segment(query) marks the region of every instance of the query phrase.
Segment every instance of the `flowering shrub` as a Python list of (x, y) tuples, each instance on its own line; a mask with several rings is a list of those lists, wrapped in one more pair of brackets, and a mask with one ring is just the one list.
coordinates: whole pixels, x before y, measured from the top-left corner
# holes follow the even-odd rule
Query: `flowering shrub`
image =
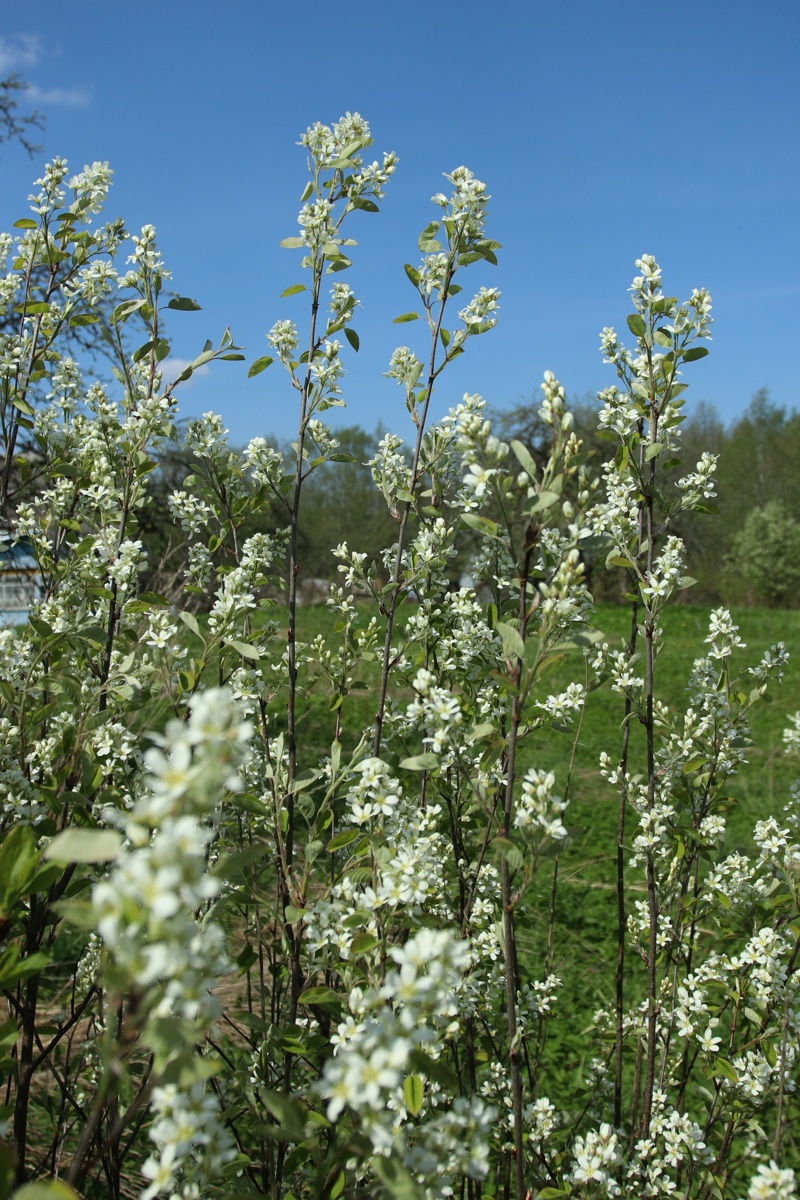
[[(146, 561), (138, 531), (159, 449), (173, 435), (178, 385), (210, 359), (240, 357), (228, 332), (172, 381), (163, 377), (165, 271), (151, 226), (130, 239), (119, 221), (94, 229), (111, 178), (101, 163), (68, 180), (65, 162), (50, 164), (16, 237), (4, 239), (0, 392), (4, 453), (1, 505), (12, 535), (29, 539), (43, 590), (26, 629), (2, 632), (0, 880), (0, 983), (8, 1013), (0, 1029), (3, 1092), (0, 1197), (284, 1197), (594, 1197), (683, 1195), (690, 1198), (792, 1196), (798, 1008), (800, 791), (754, 829), (752, 854), (725, 848), (726, 785), (747, 756), (749, 711), (787, 666), (782, 643), (748, 669), (733, 666), (743, 644), (728, 612), (714, 611), (683, 711), (668, 710), (656, 692), (665, 608), (688, 581), (674, 520), (713, 498), (714, 457), (707, 454), (671, 488), (661, 481), (680, 450), (681, 368), (707, 353), (711, 300), (703, 290), (681, 303), (663, 293), (658, 264), (645, 254), (632, 287), (631, 350), (608, 328), (601, 346), (619, 381), (601, 394), (600, 426), (617, 451), (598, 479), (575, 434), (563, 387), (547, 372), (540, 416), (551, 435), (545, 461), (493, 435), (480, 397), (468, 395), (436, 423), (428, 415), (440, 373), (498, 320), (499, 292), (481, 281), (470, 302), (453, 311), (464, 273), (496, 262), (497, 243), (486, 237), (487, 188), (463, 166), (450, 173), (406, 274), (416, 294), (421, 344), (395, 350), (386, 372), (402, 386), (413, 432), (409, 451), (390, 433), (369, 465), (398, 531), (383, 564), (342, 543), (328, 603), (337, 616), (338, 647), (298, 641), (299, 515), (308, 476), (338, 455), (324, 411), (341, 403), (345, 349), (357, 350), (356, 297), (344, 282), (355, 214), (377, 212), (397, 159), (364, 160), (372, 138), (360, 115), (304, 134), (310, 174), (293, 238), (307, 282), (284, 292), (307, 297), (308, 328), (279, 318), (251, 376), (279, 361), (299, 404), (293, 469), (259, 437), (237, 454), (214, 413), (190, 423), (184, 440), (192, 470), (168, 503), (190, 541), (183, 612), (138, 584)], [(556, 968), (553, 919), (560, 853), (579, 835), (568, 823), (572, 771), (587, 692), (602, 685), (619, 705), (623, 732), (599, 765), (619, 801), (614, 915), (618, 951), (590, 1031), (594, 1048), (569, 1102), (555, 1105), (544, 1047), (569, 961)], [(632, 631), (626, 646), (609, 646), (595, 630), (582, 553), (590, 544), (628, 576)], [(90, 383), (63, 350), (66, 331), (92, 325), (117, 357), (114, 389)], [(312, 756), (303, 743), (302, 692), (320, 673), (330, 687), (330, 752)], [(537, 878), (547, 870), (554, 890), (546, 952), (534, 957), (522, 946)], [(465, 529), (475, 541), (474, 575), (491, 599), (448, 587), (446, 567)], [(345, 723), (363, 664), (373, 664), (375, 718), (353, 739)], [(270, 502), (286, 515), (282, 532), (244, 536), (246, 521)], [(264, 584), (285, 572), (288, 636), (281, 631)], [(545, 738), (572, 739), (559, 773), (536, 764)], [(580, 672), (562, 691), (551, 691), (547, 671), (569, 651)], [(196, 590), (214, 595), (207, 620), (189, 611)], [(639, 733), (644, 771), (632, 768)], [(165, 309), (196, 307), (173, 295)]]

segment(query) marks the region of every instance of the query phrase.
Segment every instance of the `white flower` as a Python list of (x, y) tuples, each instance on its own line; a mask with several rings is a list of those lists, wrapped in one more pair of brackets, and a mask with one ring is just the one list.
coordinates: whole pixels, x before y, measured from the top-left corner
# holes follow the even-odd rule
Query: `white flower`
[(750, 1183), (747, 1195), (747, 1200), (791, 1200), (796, 1194), (796, 1183), (794, 1170), (790, 1168), (781, 1169), (773, 1159), (768, 1165), (760, 1164)]

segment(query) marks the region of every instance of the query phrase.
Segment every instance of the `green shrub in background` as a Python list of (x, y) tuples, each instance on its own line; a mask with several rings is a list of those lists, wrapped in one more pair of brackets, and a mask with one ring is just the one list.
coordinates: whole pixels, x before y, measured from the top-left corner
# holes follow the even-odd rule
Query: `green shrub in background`
[(742, 529), (736, 536), (726, 562), (726, 572), (732, 587), (746, 598), (773, 607), (796, 606), (800, 593), (800, 522), (794, 518), (781, 501), (773, 500), (760, 507), (753, 509), (746, 518)]

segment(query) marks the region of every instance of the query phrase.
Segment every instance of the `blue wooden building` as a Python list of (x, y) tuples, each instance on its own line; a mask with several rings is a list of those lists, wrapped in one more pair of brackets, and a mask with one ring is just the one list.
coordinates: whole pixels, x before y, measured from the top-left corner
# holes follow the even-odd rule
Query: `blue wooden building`
[(40, 597), (40, 577), (37, 563), (32, 551), (31, 543), (25, 538), (17, 539), (9, 535), (0, 535), (0, 628), (25, 624), (28, 619), (31, 606)]

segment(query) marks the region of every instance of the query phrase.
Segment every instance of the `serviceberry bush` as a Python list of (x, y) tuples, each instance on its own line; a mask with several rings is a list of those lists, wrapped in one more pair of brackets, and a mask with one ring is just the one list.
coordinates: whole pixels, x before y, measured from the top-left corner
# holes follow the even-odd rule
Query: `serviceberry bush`
[[(539, 416), (549, 435), (544, 456), (494, 436), (481, 397), (468, 394), (437, 421), (432, 403), (448, 364), (498, 323), (499, 293), (485, 275), (501, 247), (487, 236), (489, 193), (465, 166), (450, 172), (419, 240), (420, 262), (404, 265), (417, 305), (398, 320), (422, 332), (386, 365), (406, 399), (410, 441), (387, 433), (368, 465), (397, 530), (382, 562), (345, 543), (332, 548), (330, 597), (337, 642), (299, 640), (298, 587), (304, 572), (298, 526), (309, 475), (344, 459), (325, 411), (342, 403), (346, 354), (358, 352), (357, 299), (344, 281), (359, 221), (379, 210), (398, 158), (367, 159), (369, 125), (351, 113), (302, 135), (309, 170), (295, 234), (284, 240), (303, 276), (282, 294), (305, 318), (278, 317), (249, 375), (282, 366), (299, 415), (292, 463), (259, 436), (238, 453), (215, 413), (189, 423), (182, 444), (191, 468), (168, 505), (189, 543), (180, 606), (140, 585), (148, 563), (140, 533), (161, 448), (174, 437), (179, 385), (207, 361), (241, 356), (228, 331), (171, 381), (166, 316), (198, 305), (171, 294), (152, 226), (130, 237), (119, 220), (96, 227), (111, 176), (105, 163), (71, 177), (60, 159), (47, 167), (27, 216), (2, 243), (0, 397), (4, 533), (34, 556), (41, 591), (25, 627), (1, 632), (0, 988), (6, 1006), (0, 1030), (0, 1198), (221, 1197), (508, 1200), (678, 1195), (696, 1200), (795, 1196), (798, 1013), (800, 786), (754, 828), (751, 853), (725, 846), (728, 784), (748, 755), (750, 710), (787, 668), (782, 643), (749, 667), (731, 614), (715, 610), (678, 711), (658, 697), (665, 608), (688, 586), (676, 519), (712, 507), (715, 461), (709, 453), (677, 479), (684, 366), (707, 353), (712, 301), (699, 289), (684, 303), (663, 293), (659, 265), (644, 254), (632, 285), (631, 348), (605, 328), (601, 348), (618, 381), (600, 394), (599, 429), (617, 448), (599, 476), (576, 434), (562, 384), (546, 373)], [(620, 800), (609, 918), (617, 946), (585, 1038), (591, 1049), (568, 1092), (551, 1077), (547, 1040), (583, 1015), (559, 1010), (563, 975), (574, 968), (555, 921), (561, 856), (580, 836), (568, 813), (587, 693), (602, 687), (620, 711), (621, 736), (594, 765)], [(627, 577), (630, 637), (611, 646), (595, 629), (583, 561), (599, 552)], [(64, 348), (69, 329), (87, 327), (115, 358), (113, 386), (89, 380)], [(328, 749), (320, 756), (303, 741), (308, 691), (322, 679), (330, 699)], [(476, 588), (449, 586), (448, 564), (468, 538)], [(275, 533), (246, 533), (265, 506), (284, 515)], [(355, 696), (371, 687), (375, 718), (361, 729)], [(561, 660), (575, 665), (574, 678), (554, 691), (549, 673)], [(558, 771), (541, 765), (553, 738), (564, 747)], [(800, 713), (785, 736), (787, 753), (800, 749)], [(527, 950), (531, 926), (547, 930), (540, 953)]]

